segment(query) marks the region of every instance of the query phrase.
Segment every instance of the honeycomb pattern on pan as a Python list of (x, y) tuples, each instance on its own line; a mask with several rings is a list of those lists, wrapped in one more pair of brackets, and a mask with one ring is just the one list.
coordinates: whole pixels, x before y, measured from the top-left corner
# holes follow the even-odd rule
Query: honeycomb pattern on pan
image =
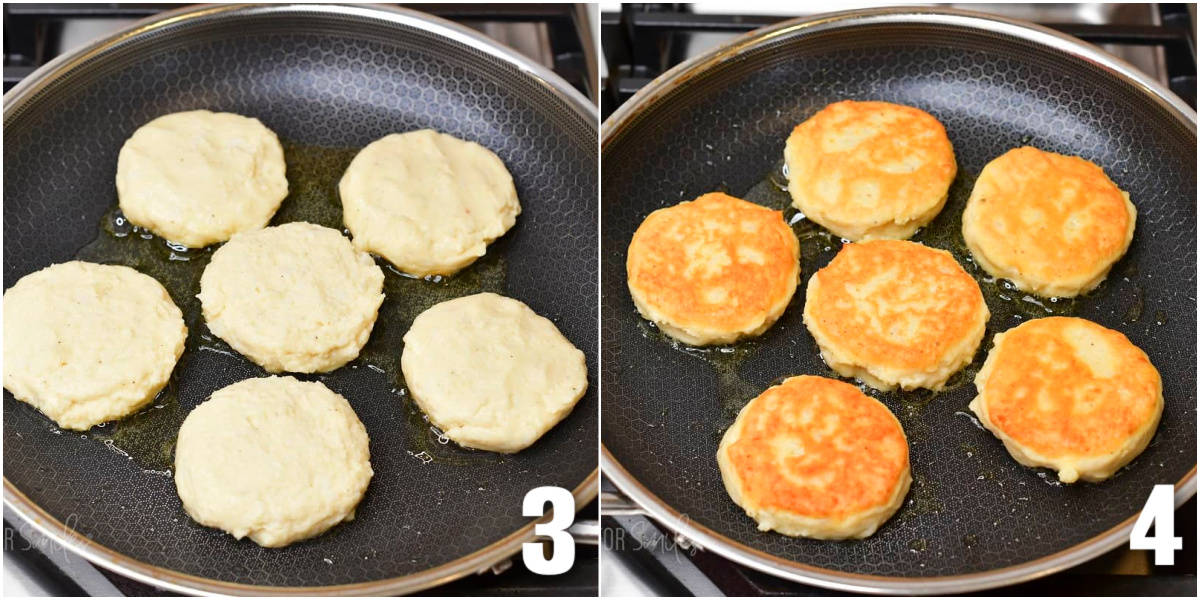
[[(737, 57), (660, 99), (606, 145), (603, 153), (602, 218), (602, 265), (603, 440), (618, 462), (649, 490), (692, 521), (754, 549), (800, 563), (848, 573), (903, 577), (959, 575), (1018, 565), (1081, 543), (1129, 518), (1141, 508), (1152, 484), (1178, 482), (1195, 464), (1196, 136), (1126, 85), (1079, 61), (1059, 59), (1012, 39), (921, 26), (888, 30), (863, 29), (783, 38), (753, 54)], [(822, 542), (760, 532), (725, 493), (714, 456), (720, 437), (744, 403), (786, 375), (830, 373), (802, 322), (804, 287), (812, 273), (829, 262), (841, 244), (835, 237), (802, 237), (802, 283), (791, 306), (765, 336), (726, 355), (675, 350), (639, 319), (625, 285), (624, 256), (634, 229), (650, 211), (717, 189), (760, 197), (763, 183), (780, 162), (783, 144), (791, 128), (828, 103), (846, 98), (887, 100), (921, 107), (942, 120), (955, 147), (960, 171), (944, 213), (914, 239), (949, 250), (981, 280), (960, 240), (960, 215), (975, 176), (988, 161), (1009, 148), (1028, 143), (1050, 150), (1081, 155), (1100, 164), (1132, 198), (1139, 212), (1134, 244), (1101, 287), (1074, 304), (1076, 314), (1121, 331), (1146, 351), (1164, 377), (1166, 405), (1161, 426), (1147, 451), (1104, 485), (1054, 486), (1055, 474), (1018, 466), (993, 436), (975, 425), (966, 406), (975, 393), (971, 380), (994, 335), (1043, 310), (1017, 296), (1002, 305), (989, 296), (993, 319), (971, 372), (946, 393), (867, 393), (883, 401), (900, 419), (910, 439), (914, 485), (902, 509), (872, 537), (863, 541)]]
[[(4, 393), (5, 477), (49, 513), (92, 540), (135, 559), (197, 576), (248, 584), (302, 586), (341, 584), (401, 576), (447, 563), (509, 535), (529, 521), (520, 515), (524, 492), (540, 484), (576, 488), (595, 469), (598, 428), (596, 388), (596, 125), (554, 96), (545, 85), (498, 59), (417, 30), (367, 21), (343, 22), (312, 15), (189, 26), (115, 50), (46, 92), (4, 124), (4, 286), (48, 264), (68, 260), (98, 235), (103, 214), (116, 204), (115, 163), (120, 145), (138, 126), (163, 113), (194, 108), (225, 110), (257, 117), (289, 143), (357, 147), (388, 133), (430, 127), (485, 145), (498, 153), (514, 176), (524, 210), (514, 229), (494, 245), (478, 269), (503, 269), (503, 290), (552, 320), (587, 356), (591, 389), (572, 414), (531, 448), (511, 457), (441, 446), (394, 390), (403, 383), (358, 361), (319, 379), (351, 402), (370, 435), (374, 476), (355, 519), (318, 538), (281, 549), (267, 549), (194, 524), (183, 512), (169, 474), (150, 472), (88, 434), (55, 431), (51, 421)], [(193, 282), (169, 289), (189, 320), (189, 348), (173, 376), (172, 390), (184, 412), (222, 386), (265, 373), (218, 342), (205, 341)], [(378, 341), (398, 361), (400, 338), (417, 311), (404, 311), (405, 297), (388, 297), (382, 312), (404, 315), (398, 322), (377, 324), (369, 347)], [(425, 439), (438, 460), (425, 462), (408, 441)], [(182, 263), (168, 263), (166, 246), (157, 238), (143, 243), (164, 246), (155, 269), (182, 269)]]

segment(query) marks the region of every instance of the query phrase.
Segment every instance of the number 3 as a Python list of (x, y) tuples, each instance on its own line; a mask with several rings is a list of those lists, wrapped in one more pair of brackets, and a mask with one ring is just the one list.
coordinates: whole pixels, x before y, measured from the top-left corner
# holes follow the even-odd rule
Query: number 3
[[(1130, 537), (1130, 548), (1136, 550), (1154, 550), (1154, 561), (1156, 565), (1174, 565), (1174, 552), (1182, 549), (1182, 537), (1174, 537), (1174, 517), (1173, 486), (1165, 484), (1155, 485), (1146, 503), (1134, 525)], [(1155, 527), (1155, 537), (1147, 536), (1153, 523)]]
[(575, 514), (575, 502), (573, 496), (566, 490), (560, 487), (545, 486), (531, 489), (524, 497), (522, 515), (529, 517), (541, 517), (544, 513), (544, 508), (547, 503), (551, 505), (553, 516), (549, 522), (536, 525), (534, 531), (535, 535), (549, 537), (552, 543), (551, 557), (546, 559), (543, 552), (543, 544), (539, 542), (524, 543), (522, 549), (522, 557), (526, 567), (534, 573), (541, 575), (556, 575), (564, 573), (572, 567), (575, 559), (575, 548), (574, 539), (566, 530), (573, 522)]

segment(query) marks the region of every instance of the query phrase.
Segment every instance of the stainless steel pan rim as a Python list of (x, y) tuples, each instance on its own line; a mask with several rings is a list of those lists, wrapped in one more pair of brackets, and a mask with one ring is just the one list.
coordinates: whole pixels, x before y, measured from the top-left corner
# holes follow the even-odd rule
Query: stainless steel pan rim
[[(1191, 131), (1196, 132), (1196, 112), (1167, 88), (1124, 61), (1078, 39), (1035, 24), (965, 10), (901, 7), (838, 12), (790, 20), (742, 35), (727, 44), (684, 62), (650, 82), (613, 113), (602, 125), (601, 149), (619, 134), (643, 108), (705, 70), (747, 50), (786, 35), (796, 35), (871, 24), (935, 24), (972, 28), (1031, 41), (1085, 60), (1116, 75), (1156, 101)], [(815, 567), (769, 555), (732, 540), (697, 523), (672, 508), (634, 478), (602, 444), (601, 468), (606, 478), (651, 517), (702, 548), (749, 567), (786, 579), (847, 592), (874, 594), (956, 594), (1015, 584), (1055, 573), (1098, 556), (1127, 542), (1136, 514), (1098, 536), (1065, 550), (1011, 567), (963, 575), (916, 578), (888, 577), (847, 573)], [(1196, 470), (1194, 466), (1175, 486), (1175, 507), (1180, 506), (1197, 493)]]
[(1084, 59), (1111, 72), (1139, 89), (1170, 110), (1173, 115), (1192, 130), (1196, 131), (1196, 112), (1171, 91), (1127, 62), (1079, 39), (1036, 24), (966, 10), (913, 7), (900, 7), (845, 11), (789, 20), (742, 35), (726, 44), (683, 62), (653, 80), (615, 111), (602, 125), (602, 148), (647, 104), (707, 69), (751, 48), (789, 34), (801, 34), (873, 24), (936, 24), (971, 28), (1003, 34), (1041, 44), (1053, 49)]
[[(144, 583), (182, 594), (199, 595), (322, 596), (340, 596), (351, 595), (374, 596), (408, 594), (444, 584), (472, 574), (482, 573), (518, 553), (524, 543), (534, 541), (534, 525), (549, 522), (550, 516), (539, 519), (485, 548), (441, 566), (405, 576), (377, 581), (318, 587), (275, 587), (233, 583), (190, 575), (132, 559), (85, 538), (68, 526), (43, 511), (5, 479), (4, 484), (4, 502), (34, 529), (68, 550), (105, 568)], [(572, 492), (577, 508), (591, 502), (598, 493), (598, 470), (594, 472)]]
[(408, 9), (390, 6), (302, 4), (273, 4), (269, 5), (213, 5), (195, 6), (167, 11), (137, 22), (120, 32), (70, 53), (60, 55), (25, 78), (4, 95), (4, 117), (8, 117), (12, 110), (50, 82), (61, 76), (80, 62), (124, 40), (177, 23), (217, 14), (252, 15), (305, 12), (315, 14), (354, 15), (384, 20), (429, 31), (505, 60), (536, 79), (587, 119), (598, 120), (598, 109), (576, 89), (548, 68), (474, 30), (454, 22)]
[[(523, 544), (535, 539), (534, 526), (549, 521), (549, 516), (533, 521), (491, 545), (444, 565), (409, 575), (384, 580), (320, 587), (274, 587), (232, 583), (189, 575), (132, 559), (87, 539), (34, 504), (5, 477), (4, 482), (4, 502), (32, 527), (65, 548), (94, 563), (133, 579), (179, 593), (206, 595), (390, 595), (416, 592), (486, 570), (519, 552)], [(396, 7), (301, 4), (302, 5), (231, 5), (188, 7), (164, 12), (136, 23), (120, 32), (70, 53), (61, 55), (35, 71), (5, 94), (3, 112), (5, 120), (40, 90), (84, 61), (125, 40), (186, 21), (218, 14), (251, 15), (300, 12), (365, 16), (430, 31), (497, 57), (517, 67), (545, 86), (587, 120), (598, 121), (598, 110), (580, 92), (547, 68), (465, 26), (420, 12)], [(577, 508), (591, 502), (598, 494), (598, 468), (572, 491)]]
[[(1046, 576), (1087, 561), (1119, 546), (1128, 540), (1137, 515), (1131, 516), (1123, 522), (1096, 537), (1064, 550), (1020, 565), (963, 575), (916, 578), (891, 577), (848, 573), (821, 568), (779, 558), (737, 542), (694, 522), (665, 503), (640, 483), (619, 464), (606, 447), (602, 447), (601, 468), (605, 477), (649, 516), (702, 549), (711, 551), (730, 560), (775, 576), (807, 584), (854, 593), (892, 595), (958, 594), (1010, 585)], [(1175, 508), (1179, 506), (1196, 494), (1196, 471), (1194, 467), (1175, 487)]]

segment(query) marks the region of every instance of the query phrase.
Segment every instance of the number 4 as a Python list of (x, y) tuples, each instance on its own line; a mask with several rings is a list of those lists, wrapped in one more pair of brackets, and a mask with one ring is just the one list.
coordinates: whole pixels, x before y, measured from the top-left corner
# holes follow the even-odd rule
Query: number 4
[[(1174, 565), (1174, 552), (1182, 549), (1182, 537), (1174, 537), (1174, 504), (1173, 500), (1174, 486), (1166, 484), (1155, 485), (1133, 527), (1130, 538), (1130, 548), (1136, 550), (1154, 550), (1154, 561), (1156, 565)], [(1155, 527), (1155, 537), (1148, 536), (1152, 523)]]
[(524, 497), (522, 515), (529, 517), (541, 517), (544, 513), (545, 504), (550, 503), (553, 513), (551, 520), (547, 523), (535, 525), (534, 535), (549, 537), (552, 543), (552, 555), (548, 560), (543, 554), (543, 544), (536, 542), (524, 543), (522, 549), (522, 557), (526, 566), (531, 572), (541, 575), (557, 575), (567, 572), (573, 565), (575, 557), (575, 548), (574, 539), (567, 529), (573, 522), (575, 515), (575, 501), (571, 493), (560, 487), (545, 486), (531, 489)]

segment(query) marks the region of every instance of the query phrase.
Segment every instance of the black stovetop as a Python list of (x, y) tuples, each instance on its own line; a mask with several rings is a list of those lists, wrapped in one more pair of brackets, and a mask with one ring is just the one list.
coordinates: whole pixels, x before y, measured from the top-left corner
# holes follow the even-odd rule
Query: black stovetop
[[(622, 4), (619, 12), (607, 11), (601, 14), (601, 38), (608, 75), (601, 82), (601, 112), (604, 119), (655, 77), (693, 55), (697, 37), (746, 32), (792, 18), (787, 16), (755, 14), (697, 14), (689, 4)], [(1196, 105), (1197, 75), (1195, 28), (1188, 4), (1162, 4), (1108, 10), (1102, 17), (1106, 22), (1084, 22), (1095, 15), (1076, 17), (1047, 9), (1041, 24), (1104, 47), (1120, 55), (1123, 49), (1139, 47), (1162, 48), (1161, 73), (1151, 73), (1195, 109)], [(1029, 8), (976, 5), (969, 9), (986, 12), (1003, 12), (1018, 18), (1028, 18)]]

